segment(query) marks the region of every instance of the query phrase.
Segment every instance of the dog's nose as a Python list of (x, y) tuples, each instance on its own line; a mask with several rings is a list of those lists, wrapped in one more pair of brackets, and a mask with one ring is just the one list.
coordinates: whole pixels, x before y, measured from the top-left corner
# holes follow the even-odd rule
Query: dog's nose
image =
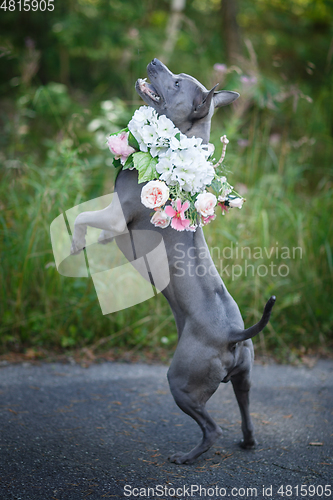
[(155, 57), (151, 62), (151, 64), (156, 65), (158, 61)]

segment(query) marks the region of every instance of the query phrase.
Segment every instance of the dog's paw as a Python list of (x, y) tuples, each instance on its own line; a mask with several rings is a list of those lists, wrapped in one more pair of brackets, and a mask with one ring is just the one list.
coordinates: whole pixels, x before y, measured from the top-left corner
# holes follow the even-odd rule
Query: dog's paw
[(257, 447), (257, 441), (253, 438), (245, 441), (243, 438), (239, 443), (240, 447), (243, 449), (249, 450), (254, 449)]
[(168, 459), (171, 462), (179, 465), (184, 464), (191, 464), (195, 462), (195, 459), (191, 459), (187, 453), (178, 452), (174, 454)]
[(71, 250), (70, 251), (71, 255), (75, 255), (82, 251), (86, 246), (86, 241), (85, 236), (87, 231), (86, 226), (75, 226), (74, 233), (72, 240)]
[(75, 239), (77, 238), (73, 237), (72, 242), (70, 253), (72, 255), (76, 255), (80, 253), (85, 247), (86, 246), (86, 242), (84, 237), (80, 239)]
[(73, 240), (72, 243), (70, 251), (70, 255), (78, 255), (85, 247), (85, 241), (82, 247), (80, 249), (80, 245), (77, 245)]

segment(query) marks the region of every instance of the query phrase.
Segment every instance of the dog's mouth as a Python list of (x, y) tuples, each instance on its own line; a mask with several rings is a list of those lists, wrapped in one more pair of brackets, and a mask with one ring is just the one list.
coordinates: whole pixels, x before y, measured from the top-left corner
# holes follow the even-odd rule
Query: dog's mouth
[(146, 79), (138, 79), (137, 82), (136, 86), (137, 90), (141, 95), (142, 96), (146, 96), (156, 103), (160, 103), (162, 99), (162, 98), (158, 93), (154, 86), (146, 81), (148, 79), (144, 78)]

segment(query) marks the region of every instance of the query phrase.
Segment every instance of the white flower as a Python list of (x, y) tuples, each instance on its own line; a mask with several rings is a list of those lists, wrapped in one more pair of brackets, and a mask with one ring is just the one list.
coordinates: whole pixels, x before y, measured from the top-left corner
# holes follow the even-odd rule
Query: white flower
[(179, 134), (180, 138), (172, 137), (170, 141), (170, 145), (171, 149), (175, 151), (180, 150), (187, 149), (196, 148), (196, 151), (198, 151), (202, 152), (201, 144), (203, 139), (199, 138), (193, 137), (190, 138), (181, 133), (178, 129), (175, 129), (175, 135)]
[(243, 205), (244, 201), (244, 199), (239, 197), (232, 199), (228, 199), (229, 205), (229, 206), (233, 208), (237, 208), (241, 209)]
[(154, 180), (149, 182), (142, 188), (141, 195), (141, 203), (148, 208), (156, 208), (160, 207), (165, 204), (169, 197), (169, 189), (166, 184), (162, 181), (158, 180)]
[(204, 217), (213, 216), (214, 214), (214, 209), (216, 205), (217, 201), (216, 196), (211, 193), (205, 192), (198, 195), (195, 203), (195, 207), (198, 212)]
[(212, 156), (214, 154), (215, 148), (214, 144), (210, 143), (208, 145), (208, 157)]
[(178, 133), (179, 131), (175, 126), (171, 120), (164, 115), (160, 115), (157, 121), (157, 130), (158, 136), (164, 139), (170, 139), (175, 136), (174, 135)]
[(156, 170), (160, 175), (160, 179), (165, 181), (169, 185), (171, 180), (173, 169), (173, 164), (169, 156), (166, 155), (159, 159), (159, 161), (156, 166)]
[(193, 183), (195, 179), (195, 173), (189, 171), (185, 168), (180, 167), (176, 167), (173, 171), (171, 179), (174, 183), (178, 183), (182, 188), (183, 190), (187, 192), (191, 192), (192, 191)]
[(150, 155), (151, 153), (152, 157), (156, 157), (157, 156), (159, 158), (163, 156), (168, 150), (168, 148), (162, 144), (155, 144), (157, 145), (153, 145), (150, 149)]
[(196, 225), (191, 225), (186, 228), (186, 231), (195, 232), (196, 232), (196, 228), (199, 227), (195, 224)]
[(197, 159), (197, 168), (195, 178), (193, 184), (192, 194), (195, 194), (197, 192), (202, 192), (207, 186), (211, 184), (211, 183), (214, 178), (215, 172), (213, 167), (211, 163), (207, 162), (203, 157)]
[(155, 127), (151, 125), (145, 125), (142, 127), (141, 134), (142, 139), (147, 146), (151, 146), (155, 144), (158, 138), (158, 135)]
[(233, 188), (230, 184), (229, 185), (225, 176), (223, 176), (219, 179), (222, 186), (219, 193), (218, 200), (219, 202), (223, 202), (227, 199), (229, 194), (232, 192)]
[(155, 110), (144, 106), (135, 112), (133, 117), (129, 125), (129, 129), (137, 140), (141, 151), (148, 152), (159, 160), (156, 167), (157, 171), (160, 175), (160, 179), (171, 185), (179, 183), (182, 189), (193, 194), (203, 191), (207, 185), (211, 184), (214, 177), (215, 172), (211, 163), (207, 161), (208, 154), (207, 147), (202, 145), (202, 139), (194, 137), (189, 138), (180, 132), (168, 118), (164, 115), (158, 116)]
[(148, 147), (146, 143), (145, 145), (145, 143), (141, 138), (140, 140), (136, 137), (137, 141), (138, 139), (139, 147), (141, 152), (148, 152)]
[(222, 202), (226, 200), (228, 196), (232, 191), (232, 188), (227, 187), (223, 187), (218, 197), (218, 201)]
[(157, 117), (157, 112), (152, 108), (147, 106), (143, 106), (136, 110), (131, 120), (128, 125), (129, 130), (133, 135), (138, 142), (141, 151), (147, 152), (148, 148), (143, 138), (142, 132), (144, 127), (155, 121)]
[(134, 125), (136, 129), (137, 128), (152, 121), (155, 115), (156, 115), (156, 111), (151, 107), (146, 106), (142, 106), (137, 110), (136, 110), (133, 116), (131, 121), (129, 123), (129, 128)]
[(198, 138), (194, 136), (189, 138), (183, 134), (182, 134), (181, 138), (181, 142), (187, 143), (187, 148), (194, 147), (198, 148), (201, 151), (203, 151), (203, 148), (201, 147), (202, 143), (202, 138)]
[(170, 217), (166, 214), (164, 210), (158, 209), (156, 209), (156, 211), (150, 221), (156, 227), (166, 228), (170, 223)]

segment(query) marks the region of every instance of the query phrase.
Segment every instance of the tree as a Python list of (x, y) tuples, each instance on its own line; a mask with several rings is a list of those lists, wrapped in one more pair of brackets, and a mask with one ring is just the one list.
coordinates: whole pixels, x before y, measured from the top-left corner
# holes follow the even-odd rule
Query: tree
[(223, 37), (225, 45), (226, 54), (227, 62), (233, 64), (238, 62), (240, 57), (242, 53), (242, 48), (240, 28), (237, 21), (238, 8), (238, 4), (237, 0), (222, 0), (221, 3), (222, 25)]
[(181, 26), (181, 24), (186, 3), (186, 0), (171, 0), (171, 11), (169, 19), (166, 30), (166, 39), (164, 44), (162, 53), (161, 58), (165, 64), (168, 64), (170, 58), (174, 50), (178, 37)]

